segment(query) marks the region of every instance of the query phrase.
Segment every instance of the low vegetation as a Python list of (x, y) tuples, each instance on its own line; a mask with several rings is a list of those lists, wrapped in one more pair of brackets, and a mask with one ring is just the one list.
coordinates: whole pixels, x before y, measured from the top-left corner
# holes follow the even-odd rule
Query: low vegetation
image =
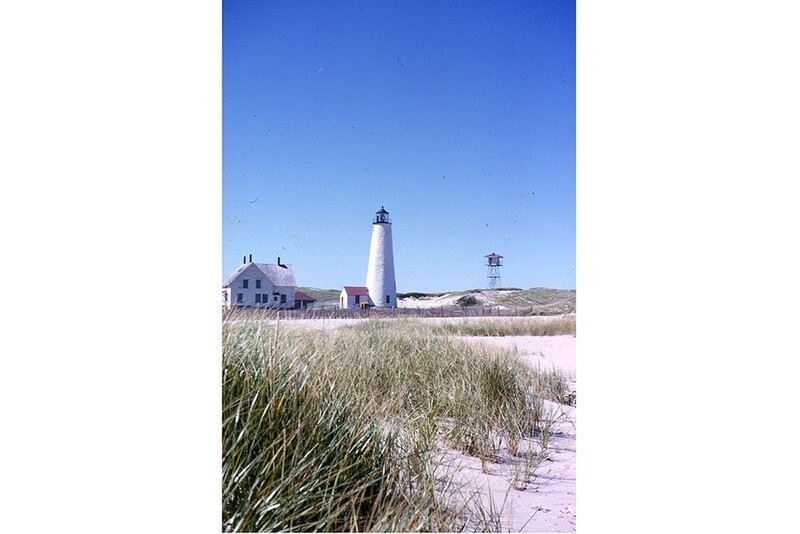
[(480, 304), (480, 301), (475, 297), (471, 295), (464, 295), (455, 300), (455, 304), (458, 306), (463, 307), (476, 306)]
[[(503, 287), (491, 289), (471, 289), (446, 293), (425, 293), (415, 292), (398, 294), (398, 299), (430, 300), (445, 296), (451, 297), (449, 305), (458, 307), (473, 306), (501, 306), (507, 308), (529, 308), (532, 315), (549, 316), (576, 313), (576, 291), (572, 289), (531, 288), (527, 289), (512, 287)], [(464, 304), (472, 299), (476, 300), (474, 304)]]
[(469, 321), (462, 321), (438, 324), (434, 327), (435, 333), (449, 335), (478, 336), (535, 336), (576, 335), (576, 318), (573, 314), (555, 317), (539, 318), (512, 318)]
[(433, 298), (442, 296), (447, 293), (433, 293), (411, 292), (406, 293), (397, 293), (397, 298), (399, 299), (414, 298), (418, 299)]
[(541, 288), (532, 288), (524, 290), (497, 292), (495, 299), (495, 304), (510, 307), (531, 307), (535, 315), (552, 315), (576, 312), (576, 290)]
[[(447, 329), (406, 320), (372, 320), (331, 331), (288, 329), (258, 321), (223, 323), (223, 408), (222, 417), (223, 531), (454, 531), (470, 528), (470, 499), (454, 499), (452, 480), (440, 469), (443, 449), (455, 449), (489, 462), (495, 461), (502, 444), (524, 461), (513, 469), (521, 485), (544, 457), (547, 431), (552, 421), (543, 399), (561, 402), (568, 378), (555, 372), (544, 373), (523, 364), (510, 353), (502, 353), (441, 335)], [(535, 436), (540, 440), (537, 448), (531, 445)]]
[(334, 301), (338, 301), (341, 293), (341, 289), (322, 289), (306, 287), (299, 287), (296, 289), (314, 298), (317, 302)]

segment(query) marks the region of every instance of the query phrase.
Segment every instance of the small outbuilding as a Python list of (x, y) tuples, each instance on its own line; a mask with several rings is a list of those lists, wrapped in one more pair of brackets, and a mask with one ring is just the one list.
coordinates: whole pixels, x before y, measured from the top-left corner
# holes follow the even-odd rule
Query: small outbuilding
[(357, 286), (345, 286), (340, 294), (340, 308), (345, 309), (356, 309), (373, 305), (370, 299), (367, 287)]
[(294, 309), (306, 309), (312, 306), (316, 300), (312, 297), (301, 291), (295, 291), (294, 297), (295, 301)]

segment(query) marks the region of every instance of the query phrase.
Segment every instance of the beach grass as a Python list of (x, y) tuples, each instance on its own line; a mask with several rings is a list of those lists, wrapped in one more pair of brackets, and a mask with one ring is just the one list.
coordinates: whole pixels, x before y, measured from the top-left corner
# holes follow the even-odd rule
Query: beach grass
[(552, 317), (505, 318), (450, 322), (438, 324), (435, 330), (437, 334), (471, 336), (539, 336), (576, 335), (576, 315), (561, 315)]
[(543, 372), (526, 366), (511, 353), (470, 345), (442, 335), (441, 325), (426, 325), (412, 320), (373, 320), (335, 330), (286, 329), (279, 323), (258, 322), (223, 323), (223, 397), (222, 426), (223, 532), (304, 531), (456, 531), (467, 528), (463, 518), (471, 499), (453, 499), (454, 485), (441, 468), (442, 449), (454, 449), (492, 463), (502, 443), (516, 445), (547, 426), (548, 411), (541, 408), (543, 398), (557, 402), (568, 378), (553, 371)]

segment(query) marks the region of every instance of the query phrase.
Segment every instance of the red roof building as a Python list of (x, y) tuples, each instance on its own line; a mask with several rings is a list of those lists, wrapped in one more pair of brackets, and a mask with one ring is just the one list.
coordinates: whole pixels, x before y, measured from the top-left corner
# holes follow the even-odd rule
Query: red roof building
[(307, 308), (317, 300), (301, 291), (295, 291), (295, 309), (303, 309)]
[(344, 286), (344, 290), (348, 295), (352, 295), (367, 296), (369, 295), (367, 287), (353, 286)]
[(343, 309), (355, 309), (360, 308), (365, 305), (368, 306), (372, 305), (367, 287), (357, 286), (344, 286), (344, 287), (340, 295), (340, 307)]

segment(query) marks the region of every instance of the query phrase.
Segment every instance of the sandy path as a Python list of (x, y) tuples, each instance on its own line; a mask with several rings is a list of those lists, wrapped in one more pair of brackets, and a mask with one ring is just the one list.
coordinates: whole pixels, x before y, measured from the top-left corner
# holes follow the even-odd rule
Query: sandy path
[(554, 368), (575, 375), (576, 369), (576, 337), (571, 335), (561, 336), (515, 336), (493, 337), (474, 337), (458, 336), (462, 340), (473, 343), (480, 343), (494, 347), (498, 347), (515, 351), (522, 360), (533, 366), (540, 366), (544, 368)]
[[(476, 321), (480, 322), (499, 321), (503, 322), (514, 321), (539, 321), (546, 322), (552, 320), (553, 316), (538, 316), (534, 317), (524, 316), (476, 316), (474, 317), (410, 317), (406, 319), (400, 318), (337, 318), (315, 319), (285, 319), (280, 321), (281, 327), (296, 327), (326, 329), (335, 329), (343, 326), (356, 324), (368, 321), (401, 320), (417, 321), (432, 324), (454, 324)], [(275, 320), (268, 320), (263, 323), (271, 326), (275, 324)], [(518, 336), (514, 339), (523, 340), (532, 338), (524, 336)], [(242, 322), (242, 319), (232, 319), (232, 323)], [(570, 336), (555, 336), (559, 337), (572, 337)]]

